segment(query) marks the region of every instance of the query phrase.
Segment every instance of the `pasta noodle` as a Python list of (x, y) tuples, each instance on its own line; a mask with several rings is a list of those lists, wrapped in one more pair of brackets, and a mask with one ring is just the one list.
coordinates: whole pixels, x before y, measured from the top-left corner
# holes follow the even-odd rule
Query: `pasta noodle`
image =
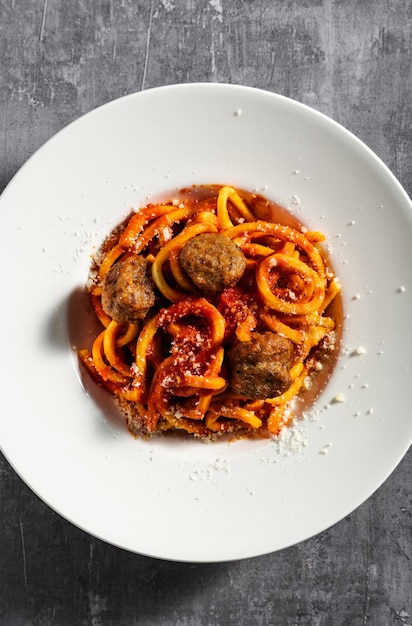
[[(179, 200), (149, 205), (132, 214), (126, 222), (111, 234), (94, 260), (88, 288), (93, 306), (102, 328), (90, 347), (79, 350), (79, 359), (94, 380), (114, 395), (133, 434), (147, 435), (169, 431), (211, 438), (226, 434), (242, 437), (275, 436), (289, 423), (295, 413), (293, 403), (302, 398), (324, 365), (329, 363), (337, 325), (332, 308), (341, 285), (327, 264), (321, 245), (325, 238), (321, 232), (308, 232), (297, 223), (293, 226), (263, 219), (259, 207), (269, 208), (272, 204), (261, 196), (244, 192), (229, 186), (214, 186), (183, 193)], [(127, 309), (129, 300), (135, 307), (132, 313)], [(213, 265), (212, 283), (208, 264)]]

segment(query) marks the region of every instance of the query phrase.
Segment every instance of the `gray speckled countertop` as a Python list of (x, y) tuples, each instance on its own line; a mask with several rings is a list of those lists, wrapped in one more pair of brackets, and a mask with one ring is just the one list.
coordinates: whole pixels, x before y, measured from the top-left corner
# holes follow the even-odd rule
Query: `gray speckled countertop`
[[(212, 81), (244, 84), (284, 94), (324, 112), (359, 136), (387, 164), (408, 193), (412, 194), (412, 2), (408, 0), (99, 0), (0, 0), (0, 191), (33, 152), (70, 121), (101, 104), (126, 94), (160, 85), (183, 82)], [(55, 514), (27, 488), (2, 456), (0, 462), (0, 622), (1, 626), (144, 625), (195, 625), (398, 626), (412, 624), (412, 457), (410, 451), (383, 486), (351, 515), (322, 534), (286, 550), (253, 559), (221, 564), (184, 564), (154, 560), (129, 553), (92, 538)]]

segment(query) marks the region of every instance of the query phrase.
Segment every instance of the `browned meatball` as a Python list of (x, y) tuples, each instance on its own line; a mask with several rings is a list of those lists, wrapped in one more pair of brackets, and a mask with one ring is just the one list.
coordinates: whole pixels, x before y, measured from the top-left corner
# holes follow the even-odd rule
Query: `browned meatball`
[(246, 266), (246, 260), (241, 250), (230, 238), (219, 234), (205, 233), (197, 236), (186, 243), (182, 249), (179, 257), (181, 265), (196, 287), (207, 294), (213, 294), (221, 292), (224, 288), (234, 285), (242, 275)]
[(231, 347), (228, 354), (231, 372), (231, 387), (234, 392), (254, 399), (261, 399), (275, 397), (282, 394), (289, 388), (291, 381), (289, 372), (293, 353), (293, 345), (289, 340), (278, 334), (270, 331), (260, 333), (253, 333), (250, 341), (241, 342), (236, 340)]
[(113, 265), (105, 277), (102, 287), (102, 309), (117, 322), (136, 322), (144, 318), (155, 302), (154, 284), (151, 273), (151, 263), (142, 256), (127, 256)]

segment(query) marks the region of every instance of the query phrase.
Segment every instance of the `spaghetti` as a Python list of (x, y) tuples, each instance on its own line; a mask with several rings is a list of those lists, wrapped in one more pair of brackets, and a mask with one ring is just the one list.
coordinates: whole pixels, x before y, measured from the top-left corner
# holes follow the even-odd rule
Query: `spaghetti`
[(322, 233), (262, 219), (259, 208), (271, 206), (262, 196), (247, 193), (228, 186), (215, 186), (199, 197), (199, 189), (177, 201), (149, 205), (132, 214), (126, 222), (111, 234), (94, 260), (88, 288), (93, 306), (102, 327), (91, 348), (79, 350), (79, 358), (93, 379), (115, 396), (132, 433), (146, 435), (168, 431), (189, 433), (194, 436), (211, 438), (228, 433), (237, 436), (275, 436), (292, 420), (294, 402), (301, 397), (328, 358), (336, 328), (336, 321), (330, 309), (341, 286), (327, 264), (320, 245), (324, 238)]

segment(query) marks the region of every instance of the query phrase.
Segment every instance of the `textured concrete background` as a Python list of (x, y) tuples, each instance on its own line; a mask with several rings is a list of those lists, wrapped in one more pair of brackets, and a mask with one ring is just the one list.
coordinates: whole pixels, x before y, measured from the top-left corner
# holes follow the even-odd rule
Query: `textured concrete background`
[[(194, 81), (233, 82), (263, 88), (295, 98), (327, 114), (357, 134), (381, 157), (412, 195), (412, 0), (0, 0), (0, 191), (33, 151), (70, 121), (113, 98), (158, 85)], [(124, 552), (87, 535), (53, 513), (21, 482), (4, 458), (0, 457), (0, 626), (147, 625), (203, 625), (390, 626), (412, 625), (412, 456), (410, 451), (388, 481), (358, 510), (321, 535), (282, 552), (234, 563), (193, 565), (157, 561)]]

